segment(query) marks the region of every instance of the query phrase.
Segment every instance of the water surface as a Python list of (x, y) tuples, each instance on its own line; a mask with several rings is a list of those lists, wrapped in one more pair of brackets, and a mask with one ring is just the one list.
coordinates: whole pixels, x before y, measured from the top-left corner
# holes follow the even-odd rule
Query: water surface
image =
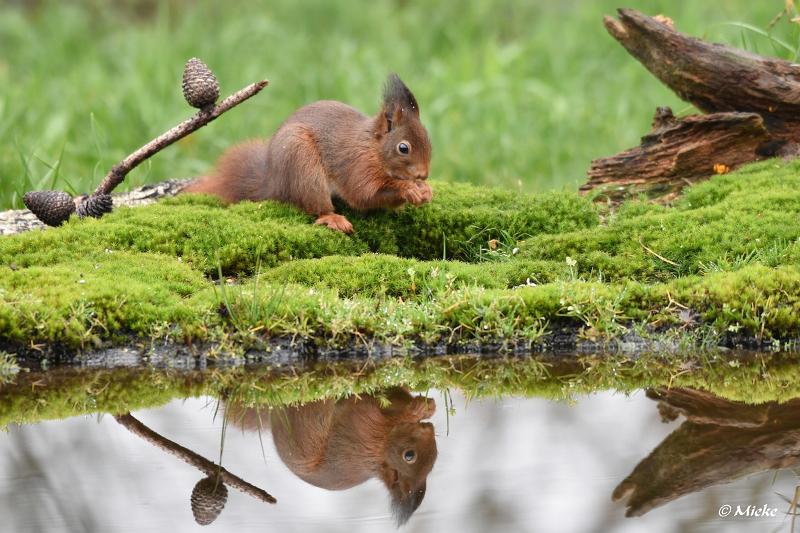
[[(438, 453), (420, 505), (400, 531), (549, 531), (560, 532), (649, 531), (791, 531), (791, 520), (786, 514), (798, 480), (792, 470), (800, 440), (789, 430), (751, 432), (763, 421), (762, 412), (735, 408), (715, 417), (724, 419), (723, 426), (700, 425), (701, 432), (676, 433), (686, 417), (663, 423), (655, 401), (641, 392), (629, 396), (607, 392), (578, 398), (573, 403), (517, 398), (468, 400), (453, 390), (447, 400), (440, 391), (428, 391), (438, 407), (432, 417)], [(0, 438), (0, 531), (169, 531), (174, 533), (186, 531), (398, 531), (390, 511), (389, 490), (375, 478), (346, 490), (331, 491), (308, 484), (295, 475), (278, 455), (269, 429), (248, 432), (230, 423), (225, 431), (222, 463), (227, 470), (275, 496), (277, 504), (269, 504), (229, 487), (225, 507), (213, 523), (202, 527), (195, 522), (189, 500), (194, 485), (206, 475), (127, 429), (108, 414), (10, 427)], [(156, 433), (213, 461), (219, 458), (224, 418), (213, 398), (194, 398), (131, 414)], [(635, 480), (640, 483), (659, 479), (658, 469), (673, 468), (666, 476), (688, 493), (650, 509), (641, 516), (627, 518), (625, 502), (612, 502), (612, 493), (654, 449), (668, 438), (681, 443), (661, 454), (655, 466), (645, 464)], [(749, 506), (779, 510), (774, 517), (718, 516), (723, 504), (744, 510)], [(730, 450), (711, 449), (710, 458), (691, 463), (712, 445), (731, 445)], [(713, 485), (721, 468), (733, 482)], [(712, 477), (712, 486), (704, 489), (690, 487)], [(642, 492), (663, 490), (667, 482), (660, 481)], [(786, 469), (765, 469), (777, 461)], [(743, 445), (733, 442), (744, 430)], [(690, 464), (688, 475), (681, 467)]]

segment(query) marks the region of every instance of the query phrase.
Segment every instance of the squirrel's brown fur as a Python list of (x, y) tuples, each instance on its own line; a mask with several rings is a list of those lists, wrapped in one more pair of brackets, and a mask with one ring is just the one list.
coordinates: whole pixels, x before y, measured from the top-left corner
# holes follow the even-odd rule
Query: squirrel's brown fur
[(258, 430), (270, 427), (279, 456), (291, 471), (306, 482), (331, 490), (343, 490), (362, 483), (371, 477), (379, 477), (391, 493), (393, 510), (398, 523), (404, 523), (419, 505), (425, 494), (427, 477), (437, 457), (436, 443), (432, 424), (421, 421), (432, 416), (435, 411), (435, 401), (424, 397), (414, 396), (402, 388), (393, 388), (384, 393), (390, 404), (382, 408), (379, 399), (368, 394), (334, 402), (330, 400), (311, 403), (301, 406), (273, 410), (270, 415), (265, 411), (233, 405), (226, 406), (226, 415), (231, 422), (245, 429)]
[(397, 75), (390, 75), (385, 88), (383, 105), (377, 115), (369, 118), (348, 105), (334, 101), (319, 101), (299, 109), (280, 126), (270, 140), (252, 140), (232, 147), (221, 156), (212, 172), (187, 186), (183, 191), (216, 195), (229, 203), (245, 200), (257, 201), (271, 199), (292, 203), (317, 218), (316, 223), (349, 233), (353, 227), (346, 218), (335, 213), (331, 197), (336, 196), (356, 210), (398, 207), (406, 202), (417, 205), (431, 201), (432, 191), (427, 182), (431, 153), (431, 146), (426, 130), (420, 121), (418, 104), (415, 97)]

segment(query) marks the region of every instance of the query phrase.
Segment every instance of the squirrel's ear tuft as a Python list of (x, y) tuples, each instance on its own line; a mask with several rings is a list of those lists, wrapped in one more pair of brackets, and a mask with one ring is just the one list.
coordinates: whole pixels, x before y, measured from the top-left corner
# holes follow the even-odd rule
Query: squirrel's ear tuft
[(396, 73), (391, 73), (387, 79), (384, 91), (384, 109), (388, 111), (393, 111), (397, 109), (404, 111), (410, 111), (415, 115), (419, 116), (419, 109), (418, 104), (414, 95), (402, 81)]
[(418, 422), (422, 420), (430, 418), (435, 414), (436, 406), (434, 399), (421, 396), (415, 396), (409, 404), (408, 413), (411, 417), (413, 421)]

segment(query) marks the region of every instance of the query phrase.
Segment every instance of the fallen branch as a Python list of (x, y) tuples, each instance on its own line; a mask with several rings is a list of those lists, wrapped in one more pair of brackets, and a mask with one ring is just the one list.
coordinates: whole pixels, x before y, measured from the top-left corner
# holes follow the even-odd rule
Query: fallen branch
[(583, 193), (600, 188), (605, 194), (613, 199), (619, 199), (633, 193), (645, 193), (652, 196), (676, 195), (685, 186), (696, 180), (718, 173), (727, 172), (745, 163), (753, 161), (765, 153), (771, 138), (765, 127), (762, 117), (755, 113), (716, 113), (709, 115), (694, 115), (679, 119), (675, 118), (669, 108), (659, 108), (654, 119), (653, 130), (642, 138), (641, 145), (610, 157), (593, 160), (588, 172), (589, 180), (579, 188)]
[(619, 9), (619, 20), (609, 17), (603, 19), (607, 30), (626, 50), (680, 97), (707, 114), (676, 118), (669, 108), (658, 108), (651, 133), (642, 138), (640, 145), (613, 156), (592, 161), (586, 183), (579, 189), (584, 192), (601, 190), (603, 197), (616, 201), (635, 193), (671, 200), (687, 185), (715, 174), (728, 172), (744, 164), (768, 157), (797, 155), (800, 136), (800, 67), (790, 62), (761, 56), (720, 44), (713, 44), (677, 32), (667, 17), (650, 17), (631, 9)]
[(705, 113), (740, 111), (757, 113), (763, 116), (773, 131), (790, 129), (794, 132), (800, 124), (800, 68), (794, 63), (776, 58), (769, 58), (721, 44), (711, 43), (677, 32), (666, 17), (650, 17), (632, 9), (618, 9), (619, 20), (606, 16), (603, 21), (607, 31), (635, 58), (682, 99), (691, 103)]
[(227, 111), (258, 93), (269, 83), (266, 79), (252, 84), (227, 97), (219, 104), (208, 110), (201, 109), (192, 117), (174, 127), (141, 147), (112, 168), (95, 191), (93, 195), (108, 194), (118, 185), (122, 182), (127, 174), (138, 165), (158, 152), (214, 120)]
[(210, 477), (218, 477), (226, 484), (237, 489), (266, 503), (274, 504), (277, 500), (267, 492), (251, 484), (231, 473), (221, 466), (178, 444), (164, 437), (152, 430), (136, 419), (130, 413), (114, 416), (118, 423), (133, 433), (170, 454), (197, 468)]
[(44, 223), (53, 226), (57, 226), (64, 222), (76, 211), (80, 217), (91, 216), (98, 218), (112, 209), (111, 193), (125, 178), (128, 173), (140, 164), (163, 149), (216, 119), (222, 114), (255, 95), (268, 85), (268, 80), (263, 80), (249, 85), (224, 99), (220, 104), (214, 105), (219, 93), (219, 87), (213, 74), (199, 59), (191, 58), (184, 67), (183, 86), (184, 96), (189, 104), (201, 109), (196, 114), (147, 143), (129, 155), (111, 169), (91, 196), (74, 198), (61, 191), (36, 191), (25, 193), (24, 204)]

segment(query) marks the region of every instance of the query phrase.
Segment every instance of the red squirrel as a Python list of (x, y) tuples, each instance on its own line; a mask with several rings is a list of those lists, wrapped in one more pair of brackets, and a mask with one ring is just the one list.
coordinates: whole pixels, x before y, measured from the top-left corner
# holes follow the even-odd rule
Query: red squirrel
[(408, 202), (414, 205), (424, 204), (432, 199), (432, 191), (427, 181), (431, 156), (431, 146), (426, 129), (421, 122), (416, 98), (395, 73), (387, 78), (381, 110), (374, 116), (368, 117), (352, 107), (338, 101), (319, 101), (300, 108), (283, 123), (269, 140), (250, 140), (230, 148), (220, 157), (211, 173), (188, 185), (183, 192), (214, 194), (227, 203), (249, 200), (256, 201), (271, 199), (291, 203), (317, 218), (315, 223), (347, 233), (354, 231), (352, 225), (344, 216), (334, 213), (333, 196), (339, 197), (351, 208), (362, 211), (381, 208), (396, 208)]
[(433, 425), (422, 420), (432, 417), (436, 409), (434, 400), (419, 396), (413, 396), (403, 388), (392, 388), (384, 393), (390, 405), (382, 407), (379, 399), (371, 395), (354, 396), (338, 401), (320, 401), (301, 406), (278, 409), (268, 412), (233, 404), (226, 406), (226, 415), (230, 421), (244, 429), (257, 430), (270, 426), (277, 451), (281, 459), (294, 474), (310, 484), (331, 490), (348, 489), (373, 477), (381, 479), (391, 494), (393, 514), (399, 526), (407, 521), (423, 500), (426, 489), (426, 481), (437, 457), (437, 450)]

